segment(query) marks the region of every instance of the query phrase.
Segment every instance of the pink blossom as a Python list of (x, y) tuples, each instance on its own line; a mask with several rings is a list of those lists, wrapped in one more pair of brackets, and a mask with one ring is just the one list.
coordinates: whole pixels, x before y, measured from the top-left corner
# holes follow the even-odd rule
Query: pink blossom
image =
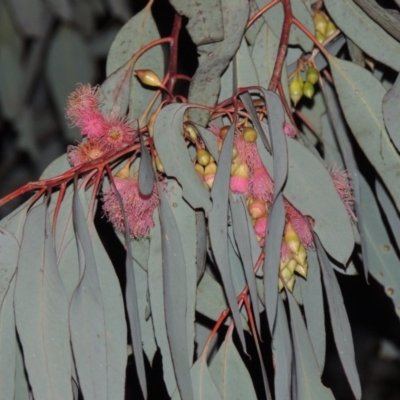
[(334, 183), (336, 189), (346, 208), (348, 214), (352, 221), (357, 221), (357, 217), (355, 215), (353, 211), (354, 202), (353, 191), (353, 186), (348, 173), (346, 171), (342, 170), (338, 166), (334, 166), (329, 169), (329, 172)]
[(283, 127), (285, 135), (291, 138), (294, 138), (296, 135), (296, 131), (295, 127), (291, 124), (286, 122), (285, 121)]
[(270, 205), (273, 200), (273, 182), (266, 169), (262, 165), (256, 170), (251, 172), (249, 180), (249, 192), (253, 198), (259, 199), (265, 202)]
[(86, 136), (90, 139), (98, 139), (104, 136), (107, 123), (105, 118), (103, 114), (99, 110), (95, 109), (88, 109), (85, 113), (84, 112), (78, 120), (77, 119), (76, 125), (80, 127), (82, 135)]
[(90, 84), (80, 85), (68, 96), (67, 104), (66, 113), (69, 119), (75, 124), (79, 120), (90, 110), (95, 110), (99, 107), (100, 101), (100, 94), (98, 86), (92, 88)]
[(101, 147), (98, 142), (89, 140), (79, 144), (75, 146), (71, 145), (67, 148), (68, 157), (69, 163), (70, 161), (71, 166), (77, 166), (91, 161), (103, 155), (105, 151)]
[(230, 177), (230, 188), (232, 192), (237, 193), (246, 193), (248, 189), (249, 183), (249, 179), (246, 177), (234, 175)]
[(262, 218), (257, 219), (255, 224), (254, 227), (255, 234), (262, 238), (265, 238), (267, 231), (268, 221), (266, 217), (262, 217)]
[(99, 140), (104, 147), (109, 150), (116, 150), (121, 149), (127, 146), (132, 143), (135, 137), (135, 131), (125, 118), (114, 118), (106, 121), (104, 129), (101, 137), (99, 137)]
[(306, 221), (306, 217), (304, 216), (294, 207), (285, 199), (285, 205), (286, 219), (292, 224), (293, 228), (299, 237), (304, 247), (310, 249), (314, 248), (313, 234), (308, 226)]
[[(153, 214), (155, 209), (159, 203), (159, 198), (156, 186), (150, 196), (144, 196), (139, 193), (138, 182), (137, 177), (125, 179), (115, 177), (114, 180), (115, 185), (121, 197), (127, 219), (130, 235), (135, 238), (140, 238), (147, 237), (154, 226)], [(103, 199), (103, 210), (108, 218), (113, 224), (116, 229), (124, 233), (125, 231), (125, 224), (123, 216), (115, 190), (112, 185), (107, 193), (105, 193)]]

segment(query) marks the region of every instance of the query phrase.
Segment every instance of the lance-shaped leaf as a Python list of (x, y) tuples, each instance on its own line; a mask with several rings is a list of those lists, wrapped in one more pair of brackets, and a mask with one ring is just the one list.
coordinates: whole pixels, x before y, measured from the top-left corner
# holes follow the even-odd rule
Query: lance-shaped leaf
[(31, 400), (32, 393), (31, 393), (25, 370), (24, 361), (21, 348), (18, 345), (17, 347), (15, 365), (15, 386), (14, 395), (13, 399)]
[(144, 196), (149, 196), (153, 192), (154, 184), (154, 175), (152, 162), (151, 157), (147, 148), (144, 142), (142, 135), (140, 135), (141, 151), (139, 170), (139, 176), (138, 180), (140, 193)]
[(199, 282), (204, 273), (206, 265), (207, 247), (207, 227), (204, 212), (200, 211), (196, 211), (195, 215), (196, 221), (196, 264), (197, 278), (197, 282)]
[(17, 266), (19, 250), (19, 244), (15, 237), (11, 233), (4, 229), (0, 228), (0, 311), (5, 297), (9, 288), (10, 283), (14, 275)]
[[(280, 37), (284, 20), (284, 13), (282, 4), (280, 2), (267, 12), (263, 14), (263, 16), (266, 22), (276, 36)], [(302, 0), (296, 0), (291, 3), (293, 13), (296, 18), (301, 21), (310, 32), (314, 32), (314, 26), (310, 12), (305, 4)], [(289, 40), (289, 44), (295, 45), (299, 45), (307, 52), (312, 50), (313, 45), (311, 41), (300, 29), (293, 25), (292, 24), (290, 31)], [(260, 8), (263, 7), (272, 1), (266, 0), (256, 0), (257, 4)]]
[(231, 194), (230, 201), (231, 217), (232, 219), (234, 236), (242, 262), (250, 295), (258, 334), (260, 334), (260, 318), (259, 303), (255, 279), (254, 265), (257, 260), (253, 260), (251, 242), (249, 231), (247, 227), (247, 210), (244, 203), (241, 199), (234, 200)]
[(221, 90), (219, 96), (219, 102), (228, 99), (234, 92), (234, 71), (236, 71), (236, 87), (240, 87), (240, 88), (252, 86), (259, 86), (259, 82), (256, 69), (252, 59), (250, 56), (249, 49), (245, 39), (243, 38), (239, 48), (236, 54), (223, 74), (221, 80)]
[(211, 209), (211, 205), (209, 193), (200, 179), (194, 168), (187, 149), (183, 134), (183, 116), (189, 105), (175, 104), (171, 104), (161, 110), (157, 117), (154, 127), (154, 143), (159, 157), (163, 165), (167, 175), (176, 178), (183, 190), (183, 196), (194, 209), (198, 208), (202, 208), (207, 212)]
[(330, 389), (326, 388), (321, 382), (319, 366), (318, 366), (307, 330), (300, 309), (292, 295), (288, 293), (289, 304), (290, 308), (292, 336), (295, 357), (297, 390), (295, 391), (298, 399), (317, 400), (334, 400), (334, 397)]
[(278, 297), (278, 280), (280, 261), (280, 255), (282, 239), (285, 223), (285, 211), (282, 193), (279, 193), (272, 206), (269, 213), (267, 230), (265, 242), (264, 280), (264, 297), (270, 332), (273, 332), (276, 317)]
[(354, 349), (351, 329), (346, 310), (344, 306), (342, 294), (334, 272), (331, 266), (327, 255), (319, 240), (318, 236), (314, 235), (318, 257), (321, 266), (324, 285), (330, 314), (332, 328), (335, 342), (341, 362), (353, 392), (356, 399), (361, 399), (361, 387), (359, 377), (356, 366)]
[(376, 23), (358, 6), (351, 0), (325, 0), (324, 4), (333, 20), (337, 24), (341, 31), (363, 50), (372, 57), (396, 70), (399, 70), (400, 44), (391, 36), (387, 33)]
[(387, 133), (384, 124), (382, 112), (382, 101), (386, 91), (379, 81), (375, 78), (366, 70), (352, 63), (332, 57), (329, 59), (336, 88), (340, 103), (344, 114), (354, 136), (367, 157), (381, 177), (394, 199), (398, 208), (400, 208), (400, 186), (397, 185), (398, 179), (397, 172), (400, 167), (400, 158)]
[(53, 14), (63, 20), (68, 20), (71, 18), (72, 14), (72, 10), (70, 2), (70, 0), (45, 0), (45, 2)]
[(271, 147), (266, 132), (263, 127), (258, 118), (258, 116), (253, 102), (249, 92), (244, 92), (240, 97), (248, 112), (250, 113), (251, 119), (257, 132), (261, 139), (266, 149), (270, 152), (271, 152)]
[[(223, 20), (224, 40), (214, 43), (198, 46), (197, 51), (199, 55), (199, 65), (191, 81), (188, 98), (189, 102), (194, 103), (202, 104), (213, 107), (217, 100), (221, 85), (221, 81), (220, 77), (239, 47), (243, 36), (249, 13), (249, 5), (247, 0), (221, 0), (221, 5), (223, 16)], [(209, 111), (197, 109), (189, 111), (189, 116), (192, 121), (201, 125), (205, 126), (208, 121)]]
[[(129, 106), (129, 118), (132, 120), (139, 118), (150, 102), (154, 94), (154, 90), (150, 90), (144, 87), (134, 74), (132, 74), (133, 68), (138, 69), (149, 69), (156, 73), (161, 78), (164, 71), (163, 54), (160, 46), (155, 46), (144, 53), (136, 62), (132, 57), (142, 48), (151, 42), (160, 38), (154, 19), (151, 12), (151, 8), (153, 1), (149, 1), (147, 5), (138, 13), (127, 22), (118, 33), (111, 47), (107, 58), (106, 73), (108, 78), (119, 69), (120, 80), (114, 78), (118, 83), (113, 87), (109, 84), (109, 92), (105, 93), (109, 109), (114, 104), (118, 104), (123, 115)], [(117, 100), (120, 92), (123, 96), (123, 101)], [(153, 104), (153, 108), (157, 106), (157, 101)], [(125, 88), (129, 88), (127, 93)]]
[(322, 289), (321, 274), (317, 256), (315, 251), (307, 250), (307, 258), (309, 267), (307, 275), (307, 279), (298, 279), (296, 284), (300, 285), (302, 290), (303, 304), (307, 325), (307, 328), (318, 364), (320, 369), (321, 375), (324, 368), (325, 363), (326, 343), (325, 320), (323, 294)]
[[(207, 365), (206, 357), (200, 357), (193, 365), (190, 370), (190, 374), (193, 386), (194, 400), (222, 400), (221, 394), (219, 392), (214, 382), (211, 377), (210, 372)], [(182, 400), (177, 389), (172, 396), (172, 400)]]
[[(170, 180), (166, 182), (167, 188), (166, 197), (173, 215), (175, 219), (179, 233), (180, 238), (182, 245), (185, 265), (186, 285), (186, 326), (187, 342), (190, 367), (192, 364), (192, 360), (194, 352), (194, 331), (195, 309), (197, 282), (197, 238), (196, 211), (189, 206), (182, 197), (182, 191), (176, 180)], [(205, 255), (205, 249), (204, 247), (203, 259)], [(205, 267), (205, 259), (202, 266)]]
[[(366, 250), (370, 259), (370, 272), (374, 278), (384, 286), (385, 292), (392, 300), (394, 304), (396, 313), (400, 318), (400, 271), (398, 267), (400, 262), (396, 247), (392, 244), (387, 231), (386, 225), (383, 220), (375, 197), (367, 182), (362, 176), (360, 180), (362, 197), (361, 210), (364, 216), (367, 245)], [(389, 219), (392, 216), (387, 215)]]
[(358, 219), (357, 223), (359, 230), (361, 241), (363, 260), (363, 264), (366, 280), (368, 279), (368, 273), (370, 262), (368, 257), (368, 253), (365, 249), (367, 245), (366, 242), (364, 226), (364, 215), (361, 211), (360, 206), (362, 200), (360, 190), (359, 175), (360, 175), (352, 146), (349, 139), (347, 128), (338, 104), (337, 98), (332, 89), (327, 83), (323, 88), (323, 89), (329, 115), (334, 130), (336, 134), (335, 136), (339, 145), (340, 151), (351, 178), (353, 189), (353, 194), (355, 201), (356, 214)]
[(191, 383), (189, 368), (190, 368), (187, 341), (186, 317), (187, 307), (186, 303), (187, 299), (186, 267), (182, 243), (179, 230), (173, 214), (163, 191), (159, 186), (160, 204), (160, 219), (161, 227), (163, 282), (164, 288), (164, 302), (166, 326), (173, 364), (178, 387), (183, 399), (193, 399), (193, 391)]
[(268, 122), (272, 148), (273, 154), (274, 172), (273, 176), (274, 184), (274, 202), (286, 182), (288, 171), (288, 153), (286, 139), (283, 129), (284, 122), (284, 111), (282, 103), (278, 95), (268, 90), (262, 89), (262, 92), (264, 96), (268, 112)]
[(160, 221), (158, 211), (156, 209), (153, 217), (156, 226), (151, 230), (150, 245), (150, 249), (148, 263), (148, 280), (150, 299), (150, 303), (156, 340), (162, 356), (163, 374), (163, 378), (169, 395), (172, 396), (177, 386), (175, 377), (174, 368), (172, 361), (171, 352), (166, 329), (164, 298), (163, 277), (161, 233)]
[(197, 0), (170, 0), (170, 2), (178, 13), (187, 17), (189, 21), (186, 27), (195, 45), (199, 45), (221, 41), (224, 37), (221, 5), (219, 0), (195, 1)]
[(239, 337), (245, 350), (245, 340), (234, 288), (232, 278), (228, 249), (228, 231), (227, 233), (228, 216), (229, 182), (230, 176), (231, 162), (234, 134), (235, 125), (232, 124), (225, 138), (218, 161), (218, 167), (211, 192), (211, 196), (213, 203), (213, 207), (209, 214), (209, 228), (210, 240), (213, 253), (218, 269), (221, 275), (225, 293), (229, 304)]
[(19, 259), (14, 299), (16, 324), (24, 355), (24, 361), (35, 398), (46, 399), (63, 398), (72, 399), (71, 376), (71, 368), (72, 362), (70, 348), (70, 338), (68, 326), (68, 306), (67, 297), (61, 281), (57, 267), (52, 235), (46, 204), (42, 204), (33, 208), (28, 214), (24, 228)]
[(16, 363), (17, 343), (15, 326), (14, 301), (15, 277), (11, 282), (7, 293), (4, 298), (2, 306), (0, 310), (0, 398), (4, 400), (14, 400), (15, 382)]
[(399, 107), (400, 91), (400, 74), (399, 74), (393, 86), (384, 96), (382, 106), (384, 122), (391, 139), (396, 147), (399, 152), (400, 150), (400, 134), (399, 130), (400, 122), (400, 111)]
[(276, 322), (273, 333), (272, 349), (273, 351), (275, 363), (275, 388), (276, 400), (290, 399), (291, 387), (293, 352), (289, 328), (285, 309), (282, 298), (279, 296), (278, 300)]
[(251, 377), (236, 347), (233, 343), (231, 335), (228, 333), (223, 343), (220, 347), (217, 353), (213, 359), (209, 369), (212, 378), (221, 395), (222, 399), (257, 399), (256, 393), (254, 389)]
[(104, 309), (95, 258), (84, 211), (79, 195), (78, 189), (75, 187), (73, 198), (73, 219), (76, 236), (76, 242), (78, 250), (80, 277), (79, 284), (72, 296), (69, 313), (71, 339), (75, 363), (81, 389), (84, 397), (100, 400), (108, 398), (107, 377), (107, 368), (106, 337)]

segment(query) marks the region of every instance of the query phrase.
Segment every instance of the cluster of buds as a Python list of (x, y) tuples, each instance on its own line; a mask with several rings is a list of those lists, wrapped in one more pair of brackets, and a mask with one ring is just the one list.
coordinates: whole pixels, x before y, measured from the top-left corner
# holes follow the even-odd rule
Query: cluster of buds
[(210, 189), (212, 188), (217, 168), (215, 161), (209, 152), (205, 148), (198, 147), (196, 156), (196, 160), (195, 169), (199, 176), (203, 181), (206, 187)]
[(316, 11), (313, 17), (314, 24), (316, 32), (316, 39), (321, 43), (323, 42), (334, 33), (337, 29), (336, 25), (333, 22), (326, 14), (320, 11)]
[(99, 88), (93, 87), (88, 84), (78, 86), (76, 90), (69, 95), (67, 103), (66, 114), (70, 120), (72, 125), (80, 128), (82, 136), (87, 139), (75, 146), (68, 146), (68, 156), (71, 166), (76, 166), (94, 160), (110, 150), (119, 150), (131, 144), (135, 138), (136, 133), (134, 129), (124, 116), (119, 115), (117, 111), (113, 110), (107, 117), (100, 111), (101, 99)]
[(315, 91), (314, 85), (318, 82), (319, 78), (319, 72), (314, 66), (310, 65), (307, 69), (306, 74), (306, 78), (304, 82), (303, 80), (300, 71), (296, 72), (289, 86), (289, 90), (290, 96), (295, 106), (299, 101), (303, 95), (311, 100), (313, 98)]

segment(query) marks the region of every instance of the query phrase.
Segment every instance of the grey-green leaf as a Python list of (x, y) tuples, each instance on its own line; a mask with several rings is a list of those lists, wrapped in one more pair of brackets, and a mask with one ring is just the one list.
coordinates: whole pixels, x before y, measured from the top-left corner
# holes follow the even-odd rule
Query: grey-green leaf
[(195, 1), (197, 0), (170, 0), (170, 2), (178, 13), (187, 17), (189, 21), (186, 27), (195, 45), (199, 45), (221, 41), (224, 37), (221, 5), (219, 0)]
[(346, 310), (344, 306), (342, 294), (333, 269), (318, 237), (314, 236), (319, 261), (321, 266), (324, 285), (329, 309), (334, 338), (340, 359), (352, 390), (356, 399), (361, 399), (361, 386), (355, 360), (354, 348), (351, 329)]
[(139, 169), (139, 177), (138, 179), (139, 183), (139, 187), (140, 193), (144, 196), (149, 196), (153, 192), (154, 184), (154, 175), (152, 161), (148, 150), (145, 144), (142, 136), (140, 136), (141, 150), (140, 162)]
[(303, 304), (307, 325), (308, 331), (314, 351), (320, 369), (321, 375), (325, 364), (326, 342), (325, 323), (324, 304), (320, 269), (316, 253), (316, 252), (308, 249), (307, 256), (309, 268), (308, 270), (307, 279), (297, 278), (297, 284), (300, 284), (302, 290)]
[(175, 104), (171, 104), (162, 109), (158, 115), (154, 127), (154, 144), (167, 175), (176, 178), (183, 190), (183, 196), (193, 208), (203, 208), (207, 213), (211, 208), (210, 194), (195, 171), (187, 149), (183, 135), (183, 116), (189, 105)]
[[(263, 14), (265, 20), (276, 36), (280, 37), (281, 35), (284, 17), (283, 7), (280, 2), (267, 12)], [(302, 22), (310, 32), (314, 32), (314, 27), (311, 14), (302, 0), (295, 0), (291, 2), (293, 15)], [(292, 24), (289, 37), (289, 44), (301, 46), (305, 52), (311, 51), (313, 47), (313, 44), (309, 38), (298, 28)], [(257, 0), (256, 2), (261, 9), (271, 1), (267, 0)]]
[(326, 388), (321, 382), (319, 366), (315, 357), (311, 343), (300, 309), (292, 295), (288, 292), (288, 298), (289, 302), (293, 344), (295, 357), (297, 389), (297, 398), (303, 400), (334, 400), (334, 397), (330, 389)]
[(187, 341), (186, 320), (187, 300), (186, 267), (182, 243), (178, 227), (165, 195), (161, 187), (159, 187), (160, 205), (161, 238), (162, 246), (162, 259), (163, 275), (165, 316), (167, 332), (175, 374), (179, 390), (183, 399), (193, 399), (193, 391), (191, 383), (189, 368), (190, 368)]
[(213, 253), (218, 269), (220, 272), (225, 292), (235, 323), (238, 334), (245, 350), (245, 340), (234, 288), (232, 278), (231, 270), (228, 253), (228, 233), (227, 229), (228, 221), (228, 209), (229, 187), (230, 171), (235, 125), (232, 124), (225, 138), (218, 161), (218, 167), (211, 192), (211, 196), (213, 203), (213, 207), (209, 214), (209, 228), (210, 240)]
[(220, 347), (216, 355), (213, 359), (209, 369), (211, 376), (221, 395), (222, 399), (228, 400), (235, 399), (258, 399), (254, 389), (251, 377), (237, 349), (232, 340), (231, 335), (228, 334), (223, 343)]
[(398, 267), (400, 264), (400, 259), (398, 255), (396, 247), (392, 244), (385, 224), (383, 220), (375, 197), (373, 193), (365, 179), (362, 176), (360, 180), (361, 186), (361, 193), (362, 197), (361, 208), (364, 218), (367, 245), (366, 249), (371, 262), (369, 271), (375, 279), (383, 285), (385, 289), (385, 293), (391, 298), (394, 304), (396, 313), (400, 318), (400, 271)]
[(275, 359), (275, 390), (276, 400), (281, 400), (290, 399), (291, 387), (293, 352), (286, 312), (285, 309), (282, 298), (279, 296), (278, 300), (276, 322), (273, 333), (272, 349)]
[(10, 283), (14, 275), (17, 266), (19, 251), (19, 244), (15, 237), (11, 233), (4, 229), (0, 228), (0, 311), (5, 297), (9, 288)]
[(365, 52), (374, 58), (396, 70), (400, 69), (399, 59), (400, 55), (400, 44), (391, 36), (387, 33), (376, 23), (359, 7), (351, 0), (325, 0), (324, 4), (333, 20), (344, 34), (347, 36)]
[[(197, 52), (199, 53), (199, 65), (191, 81), (188, 98), (189, 102), (194, 103), (203, 104), (212, 107), (216, 103), (221, 86), (220, 77), (239, 47), (243, 36), (249, 13), (249, 6), (247, 0), (221, 0), (221, 4), (223, 16), (224, 40), (216, 43), (212, 43), (198, 46)], [(206, 110), (195, 109), (189, 112), (190, 120), (203, 126), (207, 124), (210, 112)]]
[(83, 207), (79, 197), (78, 188), (75, 187), (73, 199), (73, 219), (76, 236), (76, 244), (78, 249), (80, 280), (71, 300), (69, 314), (70, 323), (71, 339), (76, 369), (78, 374), (81, 389), (85, 397), (102, 400), (108, 397), (107, 372), (106, 335), (104, 309), (94, 253)]
[(400, 98), (400, 74), (399, 74), (393, 86), (384, 96), (382, 106), (384, 122), (391, 139), (399, 152), (400, 149), (400, 132), (399, 128), (400, 124), (400, 110), (399, 106)]
[(58, 272), (49, 218), (46, 203), (32, 208), (28, 214), (24, 228), (19, 259), (15, 291), (15, 315), (17, 328), (24, 352), (24, 361), (35, 398), (48, 399), (61, 398), (72, 399), (71, 375), (72, 361), (70, 349), (70, 339), (68, 323), (68, 304), (67, 297)]
[(332, 57), (330, 57), (330, 63), (335, 84), (340, 103), (344, 114), (354, 136), (367, 157), (381, 177), (394, 199), (398, 208), (400, 208), (400, 186), (397, 185), (398, 179), (398, 171), (400, 167), (400, 158), (387, 133), (384, 124), (382, 110), (382, 101), (386, 92), (380, 82), (372, 76), (370, 72), (352, 63)]
[(0, 310), (0, 398), (3, 400), (14, 400), (15, 381), (17, 344), (15, 324), (14, 305), (15, 277), (10, 284), (10, 287), (4, 299), (3, 304)]

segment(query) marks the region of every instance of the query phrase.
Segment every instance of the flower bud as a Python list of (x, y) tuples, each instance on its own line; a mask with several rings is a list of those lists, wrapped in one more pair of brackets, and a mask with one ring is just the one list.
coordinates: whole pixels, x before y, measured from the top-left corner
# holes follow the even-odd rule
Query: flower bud
[(296, 260), (296, 262), (302, 266), (305, 264), (307, 257), (307, 252), (304, 246), (301, 244), (297, 253), (293, 253), (292, 255), (294, 260)]
[(209, 163), (204, 169), (204, 181), (209, 188), (211, 189), (214, 181), (217, 168), (217, 165), (213, 162)]
[(156, 155), (155, 160), (155, 164), (158, 171), (162, 173), (165, 173), (165, 170), (158, 155)]
[(185, 125), (185, 129), (189, 136), (195, 141), (196, 141), (198, 137), (197, 130), (194, 126), (190, 125)]
[(250, 142), (251, 143), (256, 141), (257, 137), (257, 133), (255, 129), (251, 127), (245, 127), (243, 130), (243, 138), (244, 138), (246, 142)]
[(326, 32), (325, 31), (325, 36), (328, 37), (332, 35), (337, 29), (336, 25), (332, 22), (334, 21), (329, 21), (327, 25)]
[(307, 260), (304, 264), (304, 265), (297, 264), (295, 270), (298, 274), (305, 278), (307, 278), (308, 269), (308, 265)]
[(302, 85), (303, 87), (302, 81), (297, 79), (297, 77), (294, 77), (289, 87), (289, 90), (290, 96), (294, 104), (295, 106), (301, 98), (303, 94)]
[(225, 139), (226, 135), (227, 135), (228, 131), (230, 128), (231, 127), (227, 125), (227, 126), (222, 127), (219, 133), (219, 135), (222, 140)]
[(236, 146), (234, 145), (233, 144), (232, 153), (232, 160), (235, 160), (238, 154), (238, 151)]
[(328, 27), (328, 21), (325, 16), (321, 13), (320, 12), (316, 12), (313, 18), (314, 24), (316, 31), (324, 35), (326, 35), (327, 25)]
[(319, 79), (319, 72), (315, 67), (311, 66), (310, 66), (307, 71), (306, 76), (306, 81), (312, 84), (313, 85), (317, 83)]
[(266, 207), (265, 203), (259, 200), (255, 200), (255, 201), (248, 205), (249, 214), (250, 214), (252, 218), (257, 219), (265, 216), (266, 212)]
[(310, 99), (312, 99), (313, 96), (315, 92), (314, 86), (309, 82), (308, 81), (304, 83), (303, 92), (304, 96)]
[(210, 154), (207, 150), (203, 149), (199, 149), (197, 152), (197, 162), (201, 165), (206, 166), (210, 163), (211, 159), (211, 155)]
[(135, 70), (135, 73), (141, 82), (146, 85), (153, 87), (158, 87), (162, 86), (162, 83), (157, 75), (154, 71), (147, 69), (143, 69), (145, 70)]
[(204, 171), (204, 167), (201, 165), (197, 163), (194, 166), (195, 169), (201, 179), (203, 179)]
[(325, 41), (326, 37), (325, 35), (319, 32), (318, 33), (317, 31), (315, 36), (319, 43), (323, 43)]
[(130, 162), (128, 162), (119, 170), (118, 170), (114, 176), (114, 177), (124, 179), (128, 179), (130, 176)]
[(287, 264), (286, 268), (290, 270), (289, 271), (293, 274), (295, 270), (297, 265), (298, 265), (296, 261), (292, 258)]
[(257, 236), (264, 238), (266, 235), (268, 221), (266, 217), (262, 217), (262, 218), (257, 219), (255, 224), (254, 226), (254, 230)]
[(242, 163), (241, 159), (238, 157), (234, 158), (233, 158), (231, 166), (231, 175), (233, 175), (237, 169)]
[(290, 222), (289, 221), (286, 225), (284, 235), (284, 239), (292, 251), (293, 253), (297, 254), (301, 245), (301, 242), (299, 237), (293, 228)]

